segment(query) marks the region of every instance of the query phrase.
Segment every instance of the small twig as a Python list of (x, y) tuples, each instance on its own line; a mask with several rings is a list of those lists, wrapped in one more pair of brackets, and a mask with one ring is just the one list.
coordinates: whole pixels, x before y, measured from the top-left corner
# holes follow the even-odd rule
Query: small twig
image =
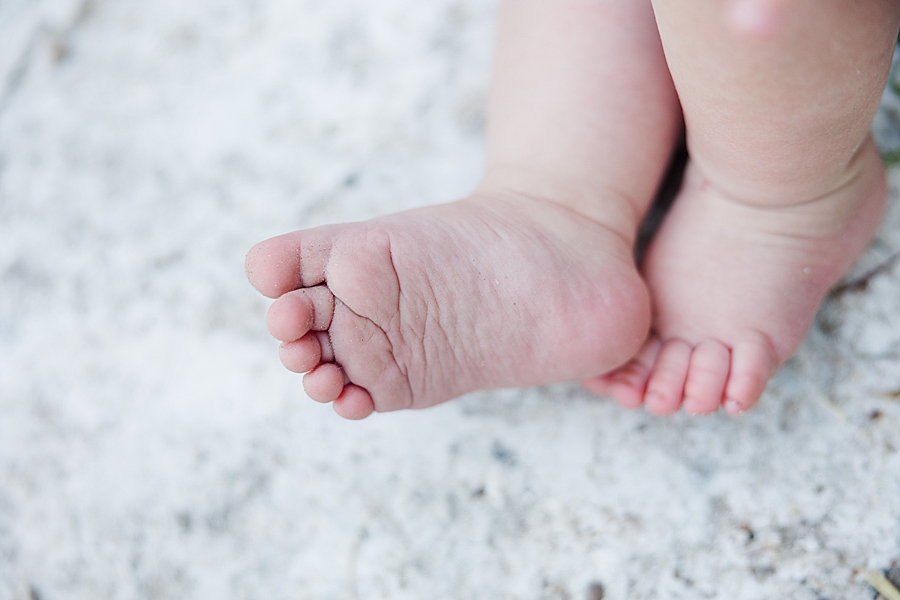
[(893, 390), (887, 390), (879, 392), (876, 395), (879, 397), (889, 399), (900, 399), (900, 388)]
[(888, 600), (900, 600), (900, 590), (886, 577), (882, 573), (875, 571), (871, 571), (860, 569), (855, 573), (862, 578), (882, 596)]
[(846, 424), (848, 421), (848, 416), (842, 409), (829, 398), (817, 391), (813, 391), (812, 396), (821, 406), (834, 416), (837, 421), (842, 425)]
[(900, 257), (900, 250), (891, 255), (880, 264), (856, 279), (844, 283), (833, 288), (829, 295), (834, 299), (848, 292), (860, 292), (866, 289), (871, 279), (891, 269)]

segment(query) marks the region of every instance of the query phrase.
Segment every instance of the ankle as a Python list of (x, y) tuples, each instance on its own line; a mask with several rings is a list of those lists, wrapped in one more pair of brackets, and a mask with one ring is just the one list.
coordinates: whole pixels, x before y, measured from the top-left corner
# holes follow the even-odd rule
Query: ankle
[(591, 182), (571, 182), (547, 173), (510, 165), (489, 167), (473, 195), (488, 197), (507, 197), (526, 198), (563, 207), (612, 231), (630, 247), (634, 245), (637, 229), (647, 207), (620, 191)]
[(739, 186), (707, 177), (695, 163), (689, 164), (683, 187), (696, 189), (710, 204), (709, 209), (715, 211), (717, 206), (733, 219), (741, 220), (749, 226), (761, 226), (783, 232), (793, 232), (799, 235), (823, 239), (843, 234), (859, 227), (873, 231), (881, 219), (886, 201), (887, 193), (884, 166), (873, 145), (867, 141), (842, 170), (814, 189), (815, 193), (800, 194), (801, 189), (795, 186), (786, 186), (764, 195), (755, 195), (735, 193)]
[(809, 173), (792, 179), (771, 179), (760, 173), (749, 173), (734, 169), (732, 173), (724, 173), (719, 169), (710, 169), (701, 158), (692, 157), (686, 179), (695, 179), (694, 185), (712, 188), (722, 197), (747, 207), (765, 209), (780, 209), (797, 208), (807, 205), (823, 205), (829, 203), (846, 203), (857, 197), (855, 190), (861, 186), (866, 186), (874, 179), (884, 179), (884, 168), (871, 137), (867, 138), (845, 162), (833, 168), (811, 169)]

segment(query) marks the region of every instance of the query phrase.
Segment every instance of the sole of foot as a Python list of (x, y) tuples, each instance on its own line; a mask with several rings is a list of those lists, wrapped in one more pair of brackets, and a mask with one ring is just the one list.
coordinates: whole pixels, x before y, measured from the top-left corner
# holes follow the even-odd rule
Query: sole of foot
[(717, 190), (690, 164), (683, 187), (649, 250), (643, 268), (654, 301), (653, 335), (643, 349), (626, 365), (606, 375), (582, 382), (591, 391), (612, 396), (619, 403), (632, 409), (643, 405), (653, 414), (668, 415), (680, 409), (692, 414), (710, 414), (722, 407), (729, 414), (740, 414), (756, 404), (774, 372), (796, 351), (810, 327), (824, 295), (846, 273), (874, 236), (883, 212), (886, 195), (884, 168), (870, 140), (860, 149), (844, 184), (828, 195), (794, 205), (762, 206), (738, 202)]
[(332, 403), (340, 416), (357, 420), (377, 411), (427, 407), (475, 390), (543, 384), (595, 376), (623, 364), (641, 347), (650, 326), (650, 305), (647, 290), (633, 263), (628, 236), (557, 203), (503, 191), (482, 191), (465, 200), (396, 214), (364, 222), (325, 226), (282, 235), (257, 244), (247, 255), (246, 270), (251, 283), (265, 296), (276, 299), (267, 313), (268, 329), (282, 344), (279, 356), (289, 371), (305, 372), (304, 389), (313, 400)]

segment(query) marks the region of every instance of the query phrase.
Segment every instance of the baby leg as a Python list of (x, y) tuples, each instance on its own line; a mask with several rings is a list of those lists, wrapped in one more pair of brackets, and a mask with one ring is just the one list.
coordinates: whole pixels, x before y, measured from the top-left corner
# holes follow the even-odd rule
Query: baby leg
[(597, 375), (627, 361), (644, 341), (650, 322), (649, 295), (630, 257), (636, 229), (661, 176), (680, 124), (675, 93), (665, 64), (650, 6), (645, 0), (510, 0), (502, 6), (496, 65), (488, 117), (488, 164), (483, 182), (468, 199), (358, 223), (337, 225), (290, 233), (258, 244), (247, 256), (247, 272), (255, 288), (275, 300), (267, 317), (271, 333), (282, 342), (282, 362), (294, 372), (309, 371), (303, 383), (311, 399), (333, 403), (340, 415), (359, 419), (373, 412), (429, 406), (475, 389), (538, 384)]
[(692, 413), (712, 413), (721, 403), (730, 414), (748, 409), (757, 401), (773, 371), (797, 350), (825, 293), (847, 270), (869, 242), (879, 222), (885, 198), (884, 171), (867, 131), (886, 80), (900, 19), (900, 4), (894, 0), (701, 0), (694, 2), (654, 0), (654, 8), (669, 67), (682, 103), (690, 160), (682, 189), (646, 257), (644, 272), (653, 297), (655, 338), (632, 364), (603, 380), (618, 381), (629, 388), (627, 397), (642, 396), (649, 410), (663, 415), (682, 407)]

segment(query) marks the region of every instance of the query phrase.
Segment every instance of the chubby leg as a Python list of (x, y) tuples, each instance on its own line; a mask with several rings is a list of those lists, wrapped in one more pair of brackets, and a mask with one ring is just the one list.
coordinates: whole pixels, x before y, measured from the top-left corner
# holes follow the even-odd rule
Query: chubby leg
[(886, 80), (900, 19), (900, 4), (894, 0), (703, 0), (687, 3), (676, 0), (653, 0), (666, 57), (683, 107), (690, 160), (682, 189), (647, 256), (644, 271), (654, 299), (654, 340), (639, 359), (606, 379), (620, 380), (655, 413), (668, 414), (682, 407), (690, 413), (710, 413), (723, 404), (728, 413), (741, 413), (757, 401), (772, 373), (799, 347), (826, 292), (847, 270), (869, 242), (879, 222), (885, 198), (884, 171), (867, 131)]
[(528, 385), (594, 376), (626, 362), (641, 346), (649, 329), (650, 308), (647, 290), (632, 261), (635, 230), (658, 184), (680, 124), (676, 96), (664, 60), (650, 5), (644, 0), (509, 0), (502, 6), (496, 66), (488, 117), (488, 164), (483, 182), (468, 199), (357, 223), (328, 226), (283, 235), (258, 244), (247, 255), (249, 281), (262, 293), (276, 299), (267, 315), (270, 332), (283, 343), (280, 356), (288, 369), (305, 373), (304, 386), (311, 399), (334, 403), (335, 410), (346, 418), (363, 418), (372, 412), (426, 407), (476, 389)]
[(682, 125), (676, 93), (668, 72), (649, 0), (506, 0), (502, 3), (497, 49), (488, 115), (488, 160), (484, 186), (510, 189), (560, 203), (590, 218), (608, 223), (632, 245), (637, 226), (655, 193)]

